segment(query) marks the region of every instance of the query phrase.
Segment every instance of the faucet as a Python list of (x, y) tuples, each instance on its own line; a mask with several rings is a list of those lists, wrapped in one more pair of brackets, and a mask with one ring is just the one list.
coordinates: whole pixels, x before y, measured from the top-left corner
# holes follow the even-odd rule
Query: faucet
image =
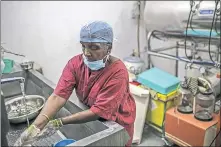
[(11, 78), (7, 78), (1, 79), (1, 84), (3, 84), (13, 82), (18, 81), (22, 83), (26, 82), (25, 81), (25, 78), (21, 77), (15, 77)]
[[(23, 97), (23, 101), (21, 102), (25, 105), (25, 109), (26, 113), (28, 113), (27, 108), (27, 104), (25, 94), (24, 83), (25, 85), (25, 78), (21, 77), (12, 77), (14, 78), (9, 78), (1, 79), (1, 84), (9, 83), (12, 82), (19, 81), (20, 83), (21, 90)], [(29, 128), (29, 120), (27, 115), (27, 122)]]

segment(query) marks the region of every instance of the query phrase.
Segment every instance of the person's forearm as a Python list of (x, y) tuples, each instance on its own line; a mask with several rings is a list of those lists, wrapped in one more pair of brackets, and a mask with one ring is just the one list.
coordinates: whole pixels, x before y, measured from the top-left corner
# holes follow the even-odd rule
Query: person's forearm
[[(50, 120), (61, 108), (62, 107), (63, 107), (66, 102), (66, 100), (60, 97), (53, 94), (48, 98), (48, 99), (45, 104), (42, 110), (38, 116), (33, 123), (35, 125), (40, 129), (41, 129), (46, 125), (48, 121), (47, 117), (45, 117), (48, 116)], [(43, 115), (47, 115), (45, 116)]]
[(89, 109), (90, 110), (87, 110), (77, 113), (74, 114), (66, 117), (61, 118), (63, 125), (70, 124), (76, 124), (85, 123), (90, 121), (94, 121), (98, 119), (99, 117), (99, 116), (95, 114)]

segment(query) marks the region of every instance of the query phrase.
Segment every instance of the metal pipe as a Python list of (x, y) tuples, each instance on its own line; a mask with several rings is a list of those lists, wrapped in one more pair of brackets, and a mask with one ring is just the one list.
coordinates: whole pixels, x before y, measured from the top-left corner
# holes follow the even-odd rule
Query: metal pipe
[(25, 55), (15, 53), (8, 51), (3, 51), (6, 53), (13, 54), (13, 55), (25, 57)]
[(4, 51), (6, 53), (13, 54), (13, 55), (25, 57), (25, 55), (14, 53), (8, 50), (1, 46), (1, 50), (4, 54)]
[(152, 55), (165, 58), (169, 59), (176, 60), (180, 61), (185, 62), (196, 64), (202, 65), (206, 64), (208, 66), (214, 66), (214, 64), (213, 63), (205, 62), (200, 63), (200, 60), (199, 62), (197, 61), (191, 61), (187, 59), (180, 58), (165, 54), (161, 53), (157, 53), (152, 51), (148, 51), (146, 52), (150, 55)]
[(187, 63), (186, 67), (189, 68), (187, 67), (195, 69), (200, 69), (201, 67), (197, 65), (189, 63)]
[[(147, 51), (151, 51), (150, 40), (151, 37), (153, 32), (151, 31), (148, 33), (147, 34)], [(150, 63), (151, 65), (150, 61), (151, 63), (150, 54), (148, 54), (147, 57), (148, 64), (147, 68), (150, 69)], [(147, 32), (147, 30), (145, 31)]]
[(176, 46), (172, 45), (174, 46), (165, 47), (154, 49), (152, 50), (155, 52), (159, 52), (169, 50), (177, 47), (177, 44)]
[[(175, 76), (178, 77), (178, 60), (176, 60), (175, 67), (176, 67), (175, 70)], [(179, 54), (179, 49), (177, 45), (176, 46), (176, 55), (178, 58)]]
[(219, 58), (221, 53), (219, 54), (218, 52), (220, 52), (220, 46), (217, 46), (217, 51), (216, 57), (216, 61), (219, 61)]
[[(208, 50), (200, 49), (196, 49), (196, 51), (205, 52), (209, 52)], [(178, 44), (179, 49), (185, 49), (183, 47), (185, 46), (183, 45)], [(219, 53), (220, 55), (221, 52), (219, 51), (220, 52), (212, 51), (210, 52), (216, 54)], [(191, 46), (187, 46), (186, 49), (191, 50), (192, 50)]]
[(180, 62), (180, 59), (178, 58), (167, 55), (161, 54), (162, 53), (158, 53), (151, 51), (147, 51), (148, 56), (149, 55), (158, 56), (156, 57), (161, 57), (174, 60), (179, 60)]
[(137, 48), (138, 46), (137, 51), (137, 56), (140, 57), (140, 16), (141, 12), (140, 7), (141, 3), (140, 5), (140, 1), (137, 2), (139, 13), (137, 20)]
[(23, 83), (25, 82), (25, 78), (21, 77), (15, 77), (13, 78), (7, 78), (1, 79), (1, 84), (8, 83), (12, 82), (19, 81)]

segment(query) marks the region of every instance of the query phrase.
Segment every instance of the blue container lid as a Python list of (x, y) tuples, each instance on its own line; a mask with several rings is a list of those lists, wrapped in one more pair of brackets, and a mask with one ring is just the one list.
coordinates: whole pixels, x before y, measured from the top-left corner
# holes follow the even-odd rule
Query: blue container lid
[(66, 139), (62, 140), (58, 142), (55, 144), (54, 143), (54, 147), (63, 147), (75, 142), (77, 142), (73, 139)]
[(178, 78), (162, 70), (155, 67), (145, 71), (138, 75), (137, 80), (137, 81), (143, 85), (144, 85), (158, 92), (163, 94), (167, 94), (175, 90), (177, 87), (180, 81)]

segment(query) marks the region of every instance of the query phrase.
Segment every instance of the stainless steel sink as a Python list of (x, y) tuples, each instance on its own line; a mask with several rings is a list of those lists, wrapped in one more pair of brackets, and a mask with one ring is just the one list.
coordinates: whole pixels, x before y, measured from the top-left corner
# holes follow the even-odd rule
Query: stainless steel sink
[[(103, 121), (96, 120), (98, 121), (94, 121), (82, 124), (76, 124), (63, 126), (56, 135), (60, 137), (53, 137), (53, 142), (55, 143), (63, 138), (69, 138), (77, 141), (69, 146), (124, 146), (129, 139), (129, 137), (125, 129), (120, 125), (114, 122), (110, 121)], [(16, 77), (19, 76), (19, 77), (23, 76), (25, 79), (25, 93), (28, 95), (39, 95), (46, 98), (51, 95), (56, 85), (39, 73), (33, 70), (25, 71), (19, 71), (4, 75), (2, 78)], [(81, 103), (75, 101), (77, 98), (73, 91), (71, 98), (60, 111), (56, 114), (55, 118), (57, 118), (73, 114), (87, 109), (87, 107)], [(21, 92), (19, 89), (19, 83), (8, 83), (2, 86), (2, 90), (6, 98), (5, 101), (13, 99), (16, 97), (21, 96)], [(11, 125), (10, 133), (13, 134), (13, 130), (15, 133), (16, 131), (22, 133), (18, 130), (23, 130), (27, 127), (27, 123), (22, 123), (18, 125)], [(9, 142), (13, 140), (13, 141), (17, 139), (19, 135), (15, 135), (14, 139), (9, 140)], [(13, 90), (8, 89), (14, 89)]]

